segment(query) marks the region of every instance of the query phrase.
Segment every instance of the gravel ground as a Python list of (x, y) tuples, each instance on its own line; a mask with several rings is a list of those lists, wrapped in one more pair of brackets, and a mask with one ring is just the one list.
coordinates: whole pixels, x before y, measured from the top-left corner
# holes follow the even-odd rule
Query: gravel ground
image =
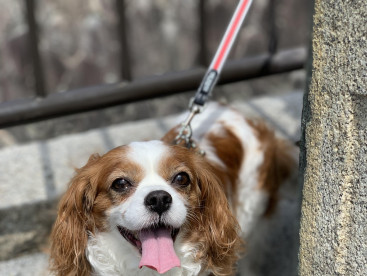
[(49, 275), (47, 270), (48, 262), (48, 254), (38, 253), (13, 259), (9, 261), (0, 262), (0, 275), (7, 276), (45, 276)]

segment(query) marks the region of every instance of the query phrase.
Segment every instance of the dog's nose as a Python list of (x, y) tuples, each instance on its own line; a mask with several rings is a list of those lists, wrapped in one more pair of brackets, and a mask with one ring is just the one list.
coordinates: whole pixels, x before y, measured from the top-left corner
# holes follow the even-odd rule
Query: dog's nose
[(163, 190), (158, 190), (156, 191), (150, 192), (145, 198), (144, 202), (147, 208), (159, 214), (160, 215), (169, 209), (172, 203), (172, 199), (171, 195), (167, 192)]

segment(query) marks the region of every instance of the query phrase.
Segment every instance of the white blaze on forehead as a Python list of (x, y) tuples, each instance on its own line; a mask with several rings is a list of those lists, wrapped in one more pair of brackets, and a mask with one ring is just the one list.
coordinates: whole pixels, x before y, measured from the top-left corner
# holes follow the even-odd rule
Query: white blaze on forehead
[(157, 172), (159, 164), (163, 158), (169, 154), (169, 150), (167, 146), (161, 141), (150, 141), (146, 142), (134, 142), (129, 145), (130, 150), (129, 150), (127, 158), (131, 160), (135, 163), (141, 166), (145, 173), (145, 175), (150, 174), (153, 172)]

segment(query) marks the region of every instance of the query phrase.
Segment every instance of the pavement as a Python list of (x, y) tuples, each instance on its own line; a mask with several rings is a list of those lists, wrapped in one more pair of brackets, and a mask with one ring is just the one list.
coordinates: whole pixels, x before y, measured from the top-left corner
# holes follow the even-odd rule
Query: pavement
[[(48, 235), (55, 219), (57, 200), (65, 190), (68, 182), (73, 175), (74, 169), (85, 164), (91, 154), (96, 153), (102, 154), (115, 147), (132, 141), (158, 139), (176, 122), (176, 115), (163, 117), (151, 118), (138, 121), (112, 125), (75, 134), (61, 136), (42, 141), (35, 141), (25, 144), (0, 148), (0, 275), (48, 275), (47, 268)], [(299, 201), (297, 184), (292, 187), (287, 187), (281, 199), (277, 213), (263, 224), (260, 231), (268, 232), (272, 229), (273, 235), (267, 234), (265, 246), (264, 241), (256, 241), (263, 246), (253, 245), (257, 252), (248, 255), (248, 261), (241, 266), (242, 271), (252, 271), (249, 275), (296, 275), (298, 240), (298, 207)], [(235, 101), (231, 105), (250, 117), (262, 117), (274, 128), (279, 135), (294, 141), (298, 141), (300, 134), (300, 124), (303, 93), (298, 91), (281, 96), (256, 98), (247, 102)], [(265, 261), (272, 264), (273, 268), (270, 271), (268, 266), (264, 265)], [(273, 246), (276, 250), (269, 250), (269, 245)], [(283, 266), (281, 260), (289, 264)]]

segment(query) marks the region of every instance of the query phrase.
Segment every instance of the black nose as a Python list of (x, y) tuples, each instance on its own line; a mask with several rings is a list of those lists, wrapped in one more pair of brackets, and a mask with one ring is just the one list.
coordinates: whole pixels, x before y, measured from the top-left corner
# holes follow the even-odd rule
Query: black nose
[(145, 198), (144, 202), (147, 208), (159, 214), (160, 215), (169, 209), (172, 203), (172, 199), (171, 195), (167, 192), (163, 190), (158, 190), (156, 191), (150, 192)]

